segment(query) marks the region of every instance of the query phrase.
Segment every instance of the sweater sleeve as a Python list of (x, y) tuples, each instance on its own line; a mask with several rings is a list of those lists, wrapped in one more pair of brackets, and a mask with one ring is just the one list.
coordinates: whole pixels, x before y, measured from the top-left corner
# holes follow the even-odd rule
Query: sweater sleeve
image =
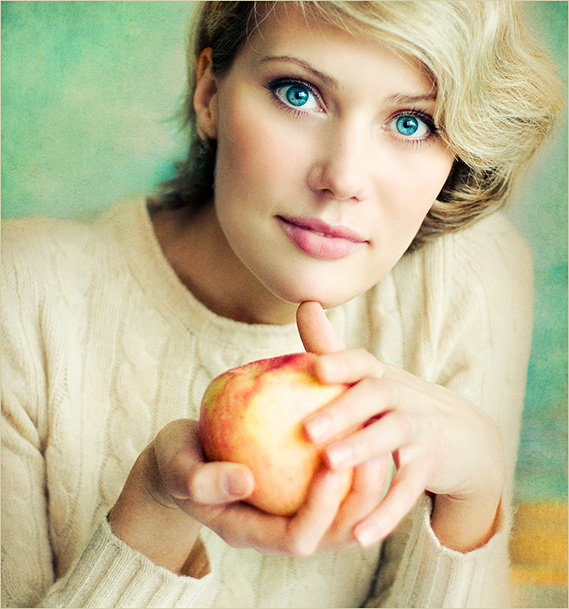
[(529, 246), (499, 214), (457, 235), (450, 235), (428, 253), (409, 264), (425, 278), (424, 306), (426, 323), (420, 331), (416, 325), (416, 349), (433, 355), (422, 360), (434, 362), (421, 371), (425, 377), (458, 393), (489, 414), (497, 424), (503, 441), (507, 472), (507, 481), (502, 499), (503, 521), (500, 529), (485, 546), (468, 553), (458, 553), (442, 546), (430, 527), (431, 501), (425, 495), (404, 522), (385, 543), (375, 596), (368, 606), (383, 607), (509, 607), (509, 562), (508, 547), (515, 468), (531, 339), (533, 308), (533, 267)]
[(197, 597), (209, 580), (209, 574), (200, 579), (178, 575), (151, 562), (148, 558), (132, 549), (113, 535), (108, 521), (105, 517), (100, 523), (81, 556), (68, 575), (55, 583), (38, 606), (45, 607), (160, 607), (182, 608), (194, 606)]
[(1, 352), (2, 426), (2, 607), (190, 607), (210, 578), (209, 574), (199, 579), (175, 574), (156, 565), (115, 537), (104, 516), (91, 534), (87, 533), (84, 549), (69, 569), (62, 575), (52, 545), (52, 528), (50, 524), (50, 484), (46, 456), (50, 441), (50, 417), (59, 407), (53, 388), (53, 376), (61, 373), (53, 347), (53, 336), (62, 312), (49, 288), (49, 252), (38, 246), (33, 225), (18, 222), (9, 230), (3, 230), (2, 265)]

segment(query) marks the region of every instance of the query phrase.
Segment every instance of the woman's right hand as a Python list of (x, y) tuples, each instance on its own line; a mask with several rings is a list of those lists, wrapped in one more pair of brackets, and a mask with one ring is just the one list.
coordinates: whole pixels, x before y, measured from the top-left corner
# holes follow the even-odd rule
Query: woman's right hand
[[(253, 493), (254, 483), (253, 474), (246, 466), (234, 463), (206, 462), (200, 445), (197, 420), (182, 419), (168, 423), (144, 450), (135, 463), (119, 498), (109, 515), (109, 521), (115, 534), (130, 546), (144, 554), (156, 563), (177, 573), (192, 574), (191, 555), (202, 524), (211, 529), (233, 547), (252, 548), (264, 553), (285, 553), (299, 556), (312, 554), (318, 549), (332, 549), (354, 543), (351, 529), (355, 521), (363, 516), (369, 501), (377, 501), (377, 497), (369, 497), (370, 479), (374, 481), (378, 494), (381, 488), (378, 464), (369, 463), (362, 466), (355, 474), (351, 493), (340, 509), (342, 494), (339, 474), (323, 466), (315, 475), (307, 501), (293, 518), (271, 515), (241, 501)], [(365, 490), (366, 497), (358, 496), (358, 486)]]

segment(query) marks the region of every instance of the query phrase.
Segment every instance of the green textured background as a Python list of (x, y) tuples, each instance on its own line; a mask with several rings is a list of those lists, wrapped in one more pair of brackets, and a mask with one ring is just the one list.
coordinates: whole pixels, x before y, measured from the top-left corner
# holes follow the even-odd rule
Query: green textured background
[[(38, 215), (91, 219), (122, 195), (149, 191), (159, 181), (172, 174), (172, 162), (184, 152), (185, 144), (172, 118), (181, 98), (185, 79), (184, 32), (192, 2), (2, 2), (2, 218)], [(567, 500), (567, 133), (563, 123), (527, 177), (509, 214), (534, 248), (537, 301), (534, 336), (518, 468), (517, 500)], [(567, 72), (567, 2), (524, 2), (535, 28), (557, 61), (565, 83)]]

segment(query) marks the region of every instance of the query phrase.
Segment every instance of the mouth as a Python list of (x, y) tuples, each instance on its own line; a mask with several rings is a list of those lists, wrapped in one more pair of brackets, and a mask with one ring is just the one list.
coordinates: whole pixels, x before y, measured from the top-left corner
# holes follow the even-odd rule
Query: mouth
[(307, 218), (276, 216), (283, 231), (301, 250), (313, 257), (330, 260), (340, 259), (350, 255), (366, 244), (367, 240), (351, 229), (344, 226), (332, 226), (317, 218)]

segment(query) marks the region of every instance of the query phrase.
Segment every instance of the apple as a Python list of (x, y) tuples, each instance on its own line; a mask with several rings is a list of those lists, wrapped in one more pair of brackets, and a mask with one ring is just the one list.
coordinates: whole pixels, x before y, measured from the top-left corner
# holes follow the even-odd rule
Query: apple
[[(294, 515), (305, 501), (311, 481), (322, 460), (321, 450), (304, 436), (303, 421), (310, 414), (344, 393), (350, 386), (343, 384), (323, 384), (314, 375), (314, 364), (317, 356), (310, 353), (297, 353), (257, 361), (229, 370), (215, 378), (208, 387), (202, 400), (199, 424), (200, 436), (206, 457), (211, 461), (227, 461), (245, 464), (252, 470), (255, 481), (254, 492), (246, 501), (265, 511), (274, 514), (288, 516)], [(344, 495), (350, 489), (352, 471), (344, 475)]]

